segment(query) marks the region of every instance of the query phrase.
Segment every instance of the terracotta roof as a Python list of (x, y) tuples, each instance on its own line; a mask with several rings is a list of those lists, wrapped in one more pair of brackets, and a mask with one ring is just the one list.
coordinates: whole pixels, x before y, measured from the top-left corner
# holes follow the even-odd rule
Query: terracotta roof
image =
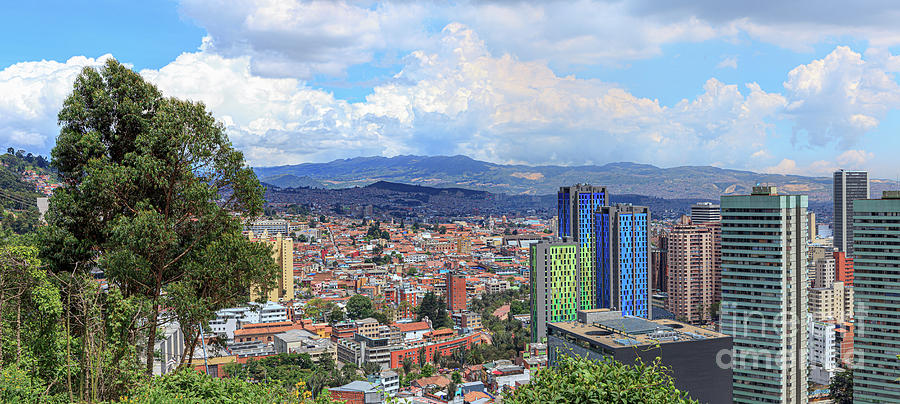
[(449, 385), (451, 381), (450, 379), (444, 376), (439, 375), (435, 375), (430, 377), (418, 379), (412, 382), (411, 384), (417, 387), (423, 388), (429, 385), (434, 385), (443, 388)]
[(431, 328), (427, 323), (423, 321), (408, 323), (397, 323), (393, 324), (396, 325), (402, 333), (418, 331), (427, 330)]
[(486, 393), (479, 391), (471, 391), (463, 396), (464, 402), (468, 403), (473, 402), (480, 399), (490, 399), (490, 395), (489, 397)]
[(511, 305), (507, 304), (497, 308), (492, 314), (496, 317), (502, 320), (506, 319), (508, 316), (510, 310), (510, 306)]
[(303, 328), (299, 325), (274, 326), (270, 327), (261, 327), (249, 329), (239, 329), (234, 332), (235, 337), (242, 336), (265, 334), (275, 334), (284, 332), (289, 330), (298, 329), (298, 330)]

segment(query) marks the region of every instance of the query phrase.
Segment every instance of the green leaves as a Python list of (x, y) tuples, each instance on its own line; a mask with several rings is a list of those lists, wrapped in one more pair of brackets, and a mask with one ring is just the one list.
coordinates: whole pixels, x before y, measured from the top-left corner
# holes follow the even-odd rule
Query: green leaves
[(373, 303), (368, 297), (358, 294), (351, 297), (347, 302), (346, 307), (347, 317), (352, 320), (360, 319), (372, 316), (373, 314)]
[(832, 377), (829, 387), (829, 397), (833, 400), (835, 404), (848, 404), (853, 403), (853, 373), (852, 369), (843, 369)]
[[(249, 295), (250, 284), (269, 284), (277, 271), (268, 248), (242, 238), (237, 216), (257, 216), (262, 210), (264, 191), (240, 152), (233, 148), (219, 122), (199, 103), (164, 97), (158, 89), (133, 71), (111, 59), (100, 69), (85, 68), (75, 81), (73, 89), (59, 114), (60, 134), (52, 154), (53, 163), (67, 186), (56, 191), (47, 216), (48, 228), (42, 232), (42, 255), (56, 272), (86, 272), (96, 265), (103, 270), (112, 287), (121, 289), (124, 298), (138, 297), (149, 303), (143, 326), (131, 334), (144, 333), (147, 347), (153, 345), (161, 308), (171, 307), (185, 334), (186, 350), (194, 349), (198, 328), (205, 325), (217, 309), (244, 303)], [(146, 350), (147, 373), (152, 365), (152, 350)]]
[(530, 384), (522, 386), (503, 399), (505, 403), (561, 402), (574, 403), (594, 403), (641, 404), (645, 403), (676, 404), (687, 404), (696, 402), (674, 387), (674, 380), (666, 373), (667, 369), (657, 361), (649, 365), (641, 363), (632, 366), (623, 364), (610, 359), (602, 361), (595, 361), (579, 357), (562, 355), (557, 366), (542, 369), (532, 376)]

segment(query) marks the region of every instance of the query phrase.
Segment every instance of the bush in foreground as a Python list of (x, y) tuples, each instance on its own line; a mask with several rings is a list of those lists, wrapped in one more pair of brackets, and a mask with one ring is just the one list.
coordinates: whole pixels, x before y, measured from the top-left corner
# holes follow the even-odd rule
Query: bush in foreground
[(130, 395), (121, 397), (119, 403), (165, 404), (172, 403), (220, 404), (241, 403), (285, 403), (324, 404), (333, 402), (324, 393), (314, 400), (302, 381), (298, 383), (293, 391), (274, 384), (255, 383), (233, 378), (215, 378), (193, 370), (187, 369), (153, 378), (147, 383), (133, 390)]
[(665, 372), (669, 371), (657, 361), (649, 365), (641, 363), (634, 365), (627, 365), (611, 360), (595, 361), (579, 357), (563, 356), (557, 366), (539, 370), (528, 385), (522, 386), (507, 396), (503, 401), (510, 404), (522, 404), (542, 402), (579, 403), (642, 404), (646, 403), (665, 404), (681, 404), (698, 403), (688, 397), (687, 393), (675, 388), (673, 378)]

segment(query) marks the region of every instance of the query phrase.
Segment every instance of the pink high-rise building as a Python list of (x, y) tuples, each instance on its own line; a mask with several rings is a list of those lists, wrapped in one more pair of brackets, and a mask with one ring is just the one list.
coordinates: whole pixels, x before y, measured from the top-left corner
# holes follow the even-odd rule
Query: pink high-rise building
[(673, 313), (677, 319), (687, 322), (695, 323), (712, 320), (712, 310), (721, 299), (721, 257), (720, 246), (721, 228), (719, 222), (711, 222), (694, 225), (687, 216), (683, 216), (668, 235), (668, 292), (667, 309)]

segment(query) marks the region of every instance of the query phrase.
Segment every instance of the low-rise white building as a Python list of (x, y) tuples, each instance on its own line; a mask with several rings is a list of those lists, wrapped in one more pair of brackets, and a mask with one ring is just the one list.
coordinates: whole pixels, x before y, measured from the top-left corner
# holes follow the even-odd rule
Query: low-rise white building
[(270, 323), (288, 321), (287, 312), (287, 308), (279, 303), (271, 302), (266, 302), (265, 304), (251, 303), (247, 306), (241, 307), (223, 309), (216, 312), (217, 317), (209, 323), (213, 333), (222, 336), (226, 336), (227, 340), (233, 340), (235, 330), (241, 328), (243, 324)]

